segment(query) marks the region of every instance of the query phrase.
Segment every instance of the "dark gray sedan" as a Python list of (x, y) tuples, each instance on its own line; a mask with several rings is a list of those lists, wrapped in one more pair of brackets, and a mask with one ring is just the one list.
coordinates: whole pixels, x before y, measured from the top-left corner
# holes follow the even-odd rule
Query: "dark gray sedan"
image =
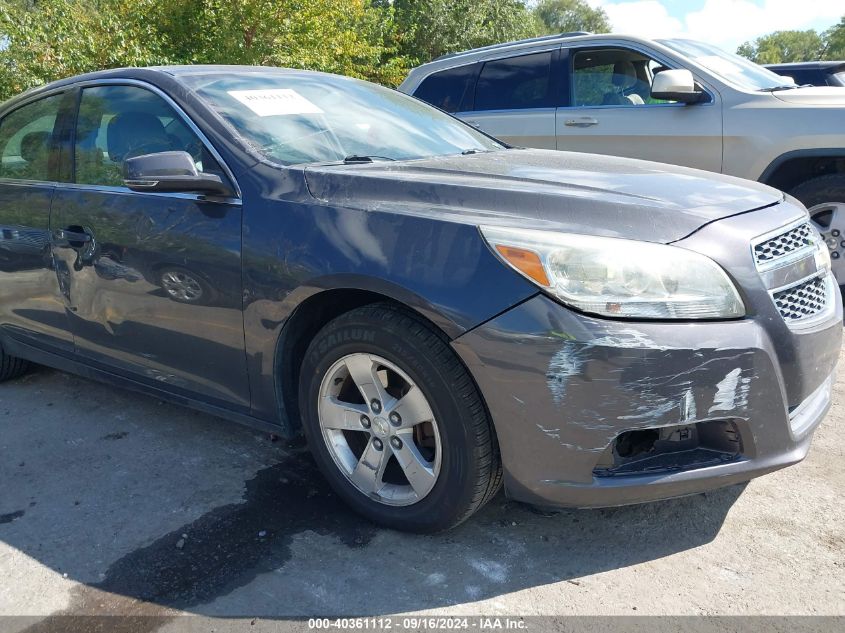
[(507, 147), (442, 112), (392, 90), (338, 76), (274, 69), (196, 66), (107, 71), (63, 80), (17, 97), (0, 108), (0, 379), (13, 379), (30, 360), (132, 388), (291, 437), (304, 432), (316, 461), (339, 495), (359, 512), (390, 527), (420, 531), (445, 530), (472, 515), (503, 486), (511, 497), (538, 505), (608, 506), (684, 495), (749, 479), (803, 459), (831, 397), (831, 377), (840, 347), (842, 310), (826, 250), (801, 204), (766, 186), (688, 169), (624, 159)]

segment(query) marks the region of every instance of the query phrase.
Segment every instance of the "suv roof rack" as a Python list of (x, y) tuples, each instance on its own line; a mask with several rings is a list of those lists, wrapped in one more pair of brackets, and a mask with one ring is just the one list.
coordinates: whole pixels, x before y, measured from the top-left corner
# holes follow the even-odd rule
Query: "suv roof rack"
[(438, 61), (473, 52), (493, 50), (510, 46), (516, 44), (536, 43), (551, 40), (588, 35), (592, 35), (592, 32), (580, 31), (574, 31), (537, 37), (494, 44), (467, 50), (442, 55), (431, 61)]

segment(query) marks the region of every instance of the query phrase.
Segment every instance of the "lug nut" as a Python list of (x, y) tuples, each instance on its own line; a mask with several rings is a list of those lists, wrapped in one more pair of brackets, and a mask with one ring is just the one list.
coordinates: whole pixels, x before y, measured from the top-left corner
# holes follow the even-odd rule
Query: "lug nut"
[(366, 429), (369, 429), (371, 426), (371, 422), (369, 418), (365, 415), (361, 415), (360, 420), (361, 425)]
[(377, 414), (381, 412), (382, 408), (382, 406), (379, 400), (375, 399), (373, 399), (370, 404), (370, 406), (373, 412)]
[(403, 445), (401, 440), (397, 437), (393, 437), (392, 439), (391, 437), (391, 444), (393, 448), (397, 449), (401, 449)]
[(401, 423), (401, 416), (396, 412), (392, 412), (389, 416), (389, 420), (391, 424), (395, 426), (399, 426)]
[(838, 237), (840, 236), (840, 232), (838, 229), (834, 229), (831, 231), (831, 235), (834, 237)]
[(838, 259), (840, 256), (839, 252), (835, 251), (834, 250), (831, 254), (832, 259)]
[(381, 451), (383, 448), (383, 444), (381, 440), (377, 438), (376, 437), (373, 441), (373, 445), (374, 447), (377, 451)]
[(845, 247), (845, 240), (844, 240), (840, 242), (840, 246), (843, 247)]

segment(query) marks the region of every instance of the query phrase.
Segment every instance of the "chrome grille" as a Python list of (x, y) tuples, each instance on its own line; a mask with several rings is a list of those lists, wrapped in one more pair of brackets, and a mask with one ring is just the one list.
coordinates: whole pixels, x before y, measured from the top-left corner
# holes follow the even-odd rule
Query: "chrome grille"
[(800, 250), (814, 245), (813, 232), (809, 222), (805, 222), (784, 232), (764, 240), (754, 246), (754, 255), (757, 265), (766, 264)]
[(772, 294), (774, 302), (785, 321), (790, 322), (799, 320), (814, 316), (823, 311), (827, 304), (828, 296), (827, 282), (825, 276), (819, 276), (789, 288), (776, 292)]

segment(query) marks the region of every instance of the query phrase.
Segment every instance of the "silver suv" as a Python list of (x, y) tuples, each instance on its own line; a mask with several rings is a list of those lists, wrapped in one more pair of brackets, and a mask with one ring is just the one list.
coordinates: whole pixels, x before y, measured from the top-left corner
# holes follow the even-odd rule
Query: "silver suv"
[(845, 89), (836, 87), (802, 87), (747, 60), (705, 43), (678, 39), (654, 41), (631, 36), (576, 33), (557, 35), (485, 47), (443, 57), (414, 69), (400, 88), (513, 145), (625, 156), (688, 166), (760, 181), (792, 194), (808, 207), (832, 254), (834, 274), (845, 285)]

